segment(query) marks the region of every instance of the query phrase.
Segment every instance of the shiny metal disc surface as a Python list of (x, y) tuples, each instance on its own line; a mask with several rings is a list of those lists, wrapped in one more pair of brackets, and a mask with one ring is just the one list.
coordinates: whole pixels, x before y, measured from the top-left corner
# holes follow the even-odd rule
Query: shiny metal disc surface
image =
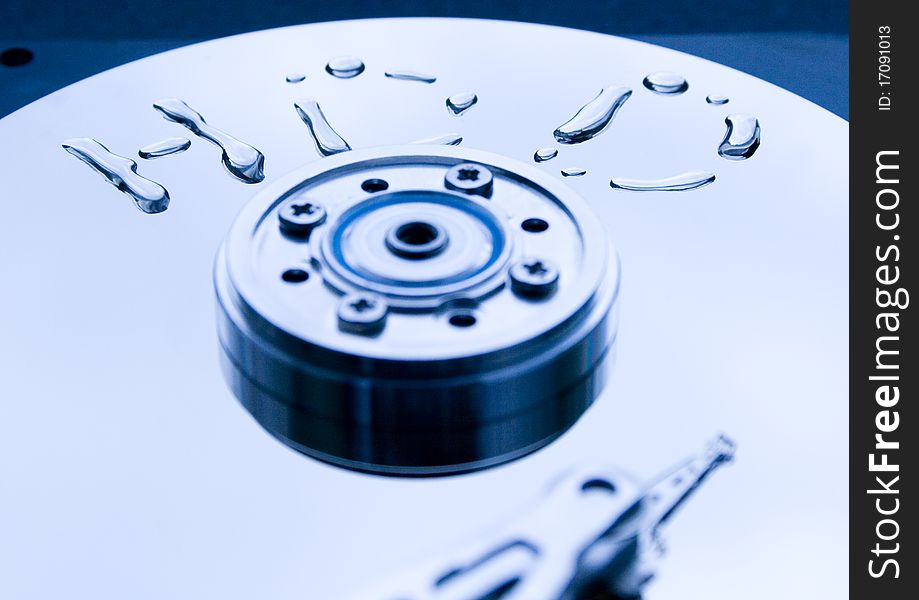
[[(667, 529), (668, 550), (644, 598), (708, 598), (841, 597), (846, 589), (847, 452), (847, 123), (820, 108), (758, 79), (684, 54), (609, 36), (542, 26), (471, 20), (399, 19), (331, 23), (257, 32), (179, 49), (119, 67), (63, 89), (0, 120), (2, 231), (0, 242), (0, 498), (0, 596), (14, 598), (91, 597), (346, 598), (421, 558), (470, 539), (540, 498), (549, 482), (583, 462), (612, 464), (645, 480), (723, 430), (738, 443), (735, 463), (704, 486)], [(571, 429), (543, 449), (515, 462), (472, 474), (423, 480), (377, 477), (334, 467), (294, 452), (265, 433), (233, 396), (220, 373), (213, 283), (214, 260), (234, 219), (252, 197), (290, 172), (321, 160), (335, 141), (307, 126), (293, 103), (315, 100), (335, 133), (357, 150), (459, 134), (462, 147), (529, 163), (585, 199), (618, 250), (622, 271), (615, 369), (604, 392)], [(632, 91), (600, 133), (573, 145), (563, 125), (599, 95), (623, 88)], [(136, 161), (136, 180), (125, 162), (106, 163), (124, 176), (110, 184), (61, 147), (65, 140), (94, 138), (112, 153)], [(189, 131), (152, 104), (180, 98), (216, 129)], [(148, 161), (137, 150), (174, 136), (192, 140), (189, 150)], [(405, 70), (436, 76), (434, 83), (384, 75)], [(536, 163), (534, 152), (556, 147), (558, 156)]]

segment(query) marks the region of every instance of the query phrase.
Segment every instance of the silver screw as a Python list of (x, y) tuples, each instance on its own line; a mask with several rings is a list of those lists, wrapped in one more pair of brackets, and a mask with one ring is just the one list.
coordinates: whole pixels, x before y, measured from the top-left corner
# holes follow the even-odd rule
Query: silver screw
[(307, 237), (314, 227), (322, 224), (326, 218), (326, 212), (323, 206), (302, 198), (291, 198), (282, 203), (278, 210), (279, 221), (282, 231), (290, 235), (300, 237)]
[(518, 295), (530, 298), (544, 298), (553, 292), (557, 287), (559, 272), (552, 262), (540, 258), (528, 257), (512, 265), (509, 271), (512, 291)]
[(375, 294), (361, 292), (348, 294), (341, 298), (338, 307), (338, 323), (341, 330), (350, 333), (365, 335), (373, 335), (382, 331), (385, 324), (388, 308), (384, 299)]
[(491, 197), (493, 189), (493, 175), (491, 171), (482, 165), (471, 163), (463, 163), (454, 166), (448, 170), (445, 176), (445, 186), (449, 189), (470, 194), (476, 194), (485, 197)]

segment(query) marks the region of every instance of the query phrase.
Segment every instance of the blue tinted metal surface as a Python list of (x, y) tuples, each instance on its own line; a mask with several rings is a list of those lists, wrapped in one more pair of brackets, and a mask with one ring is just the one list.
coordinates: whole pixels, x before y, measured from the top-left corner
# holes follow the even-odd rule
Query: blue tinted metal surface
[[(732, 467), (702, 487), (668, 530), (668, 553), (646, 600), (722, 598), (844, 598), (846, 582), (847, 452), (847, 125), (842, 119), (775, 86), (707, 61), (629, 40), (562, 29), (509, 23), (397, 20), (303, 26), (224, 39), (145, 59), (68, 87), (0, 121), (3, 219), (0, 240), (0, 484), (3, 488), (0, 516), (0, 596), (7, 598), (341, 598), (508, 518), (543, 493), (548, 481), (583, 461), (613, 463), (647, 480), (718, 431), (729, 433), (741, 449)], [(269, 437), (229, 393), (219, 370), (213, 283), (214, 256), (235, 217), (259, 190), (320, 157), (292, 106), (307, 91), (322, 102), (328, 117), (357, 150), (458, 132), (462, 148), (481, 149), (526, 162), (584, 198), (619, 249), (623, 273), (615, 373), (603, 394), (565, 435), (525, 459), (479, 473), (435, 480), (399, 480), (352, 473), (307, 459)], [(165, 213), (143, 214), (119, 191), (60, 147), (65, 139), (91, 135), (122, 156), (186, 130), (161, 118), (151, 104), (163, 97), (181, 97), (212, 121), (264, 152), (266, 181), (248, 186), (224, 172), (218, 147), (197, 141), (183, 154), (138, 164), (138, 173), (169, 188), (171, 201)], [(553, 130), (603, 87), (629, 84), (635, 91), (606, 132), (543, 163), (533, 162), (534, 151), (554, 144)], [(727, 114), (752, 113), (762, 126), (762, 144), (751, 158), (735, 162), (717, 156)], [(714, 183), (684, 192), (632, 192), (610, 188), (611, 177), (651, 180), (691, 171), (715, 173)], [(688, 80), (688, 92), (661, 97), (640, 85), (645, 75), (666, 69)], [(366, 72), (345, 81), (323, 70), (329, 59), (347, 53), (363, 58)], [(460, 119), (448, 113), (443, 101), (463, 89), (474, 90), (480, 102)], [(438, 76), (435, 84), (392, 80), (383, 73), (398, 66)], [(586, 168), (583, 177), (562, 179), (560, 167)], [(705, 102), (712, 93), (731, 98), (723, 107)], [(295, 71), (307, 75), (299, 84), (284, 80)]]

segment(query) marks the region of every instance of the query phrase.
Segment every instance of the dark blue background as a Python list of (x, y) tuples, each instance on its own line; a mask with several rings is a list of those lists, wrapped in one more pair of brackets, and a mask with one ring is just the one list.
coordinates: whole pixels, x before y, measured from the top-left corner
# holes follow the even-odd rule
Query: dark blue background
[(184, 38), (207, 39), (241, 32), (298, 23), (369, 17), (404, 16), (469, 16), (544, 23), (611, 33), (670, 33), (784, 31), (809, 31), (846, 34), (848, 26), (848, 3), (840, 0), (662, 0), (658, 1), (616, 0), (581, 2), (574, 0), (393, 0), (339, 0), (320, 2), (285, 0), (256, 1), (250, 0), (92, 0), (85, 2), (42, 2), (34, 0), (4, 0), (0, 5), (0, 38), (76, 38), (91, 39)]
[(602, 2), (499, 0), (400, 0), (388, 2), (367, 0), (303, 1), (206, 0), (197, 2), (178, 0), (91, 0), (80, 3), (57, 3), (22, 0), (0, 0), (0, 50), (16, 46), (31, 48), (36, 58), (24, 67), (0, 67), (0, 116), (65, 85), (130, 60), (193, 42), (242, 32), (292, 24), (354, 18), (394, 16), (468, 16), (545, 23), (628, 36), (685, 51), (743, 70), (798, 93), (844, 117), (848, 115), (848, 3), (840, 0), (774, 0), (767, 2), (735, 0), (665, 0), (661, 1), (613, 0)]

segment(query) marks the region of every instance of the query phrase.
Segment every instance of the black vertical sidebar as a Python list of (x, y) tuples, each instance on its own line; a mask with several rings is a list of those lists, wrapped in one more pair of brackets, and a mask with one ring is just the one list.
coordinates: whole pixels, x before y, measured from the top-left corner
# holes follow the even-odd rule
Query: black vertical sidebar
[(919, 106), (914, 83), (919, 55), (916, 48), (919, 22), (907, 13), (908, 2), (866, 1), (850, 2), (850, 487), (850, 598), (858, 600), (898, 600), (916, 597), (919, 581), (916, 523), (917, 486), (915, 462), (919, 395), (919, 364), (911, 341), (917, 335), (912, 301), (919, 302), (919, 295), (911, 299), (919, 267), (915, 252), (917, 210), (915, 116)]

